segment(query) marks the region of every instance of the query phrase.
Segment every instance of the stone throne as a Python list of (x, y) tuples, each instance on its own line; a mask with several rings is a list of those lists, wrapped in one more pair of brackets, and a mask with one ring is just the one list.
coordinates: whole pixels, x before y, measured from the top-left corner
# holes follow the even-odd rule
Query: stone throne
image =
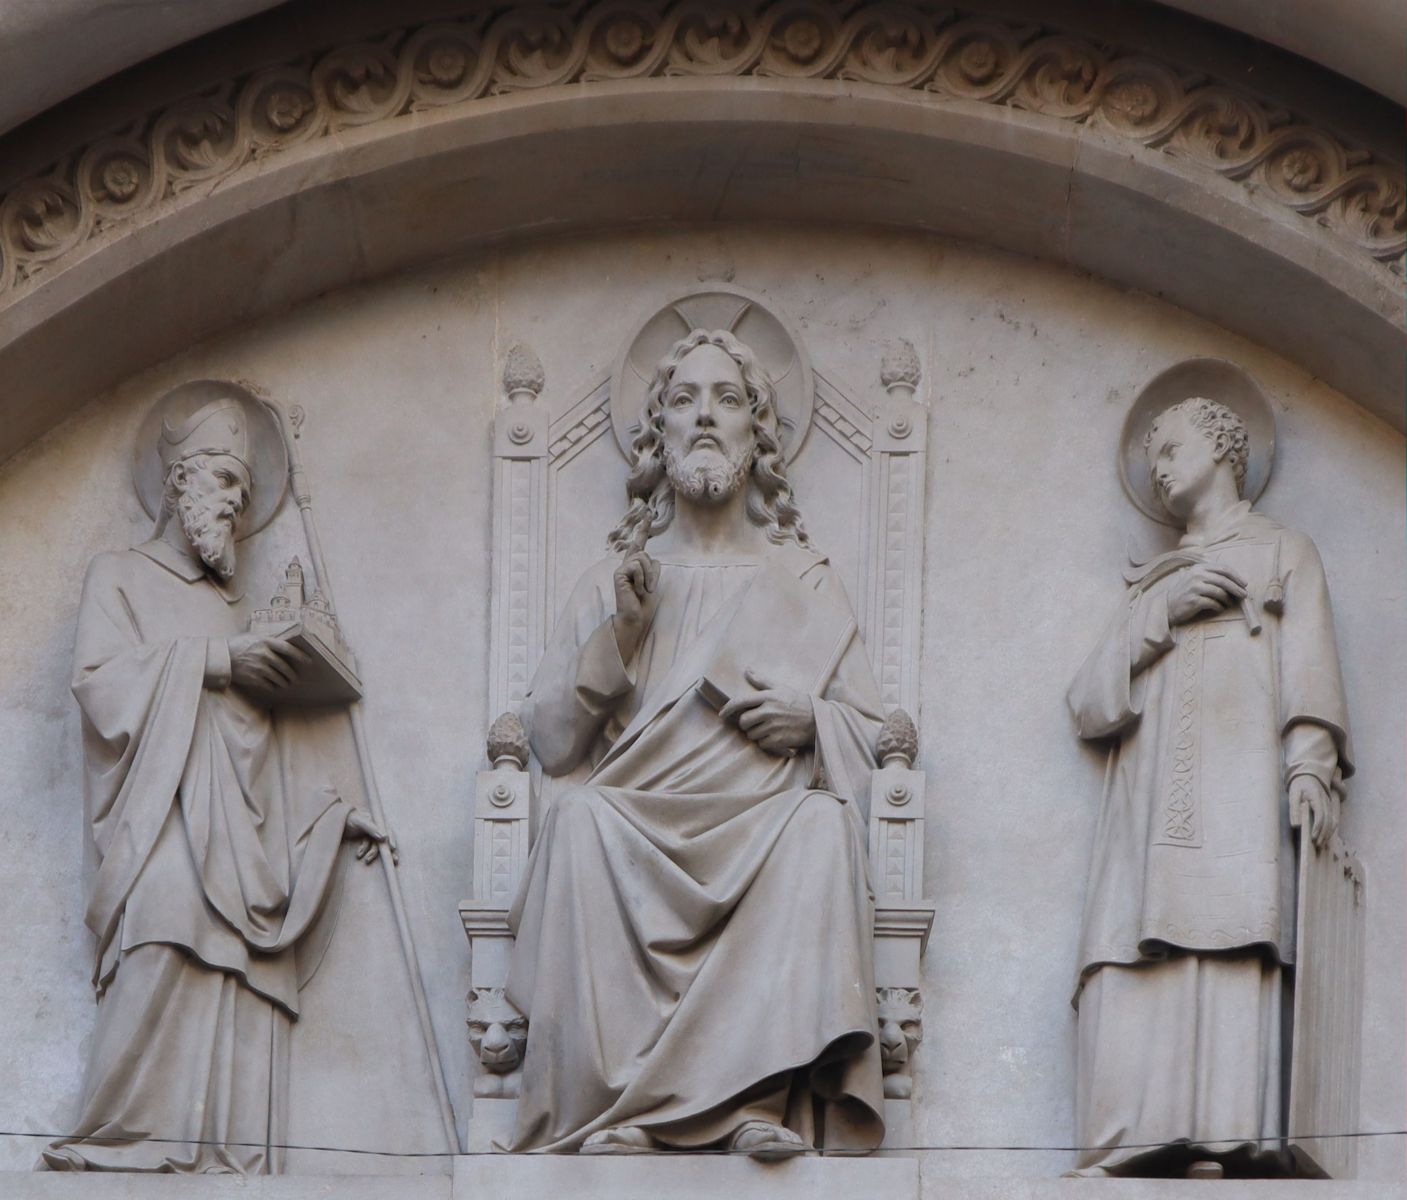
[(571, 780), (543, 777), (516, 715), (559, 608), (581, 570), (604, 552), (604, 537), (621, 510), (627, 452), (649, 376), (664, 348), (691, 328), (728, 329), (759, 351), (777, 384), (785, 455), (813, 538), (845, 581), (888, 714), (876, 746), (870, 792), (869, 853), (876, 896), (875, 961), (885, 1078), (886, 1146), (912, 1146), (912, 1050), (921, 1037), (921, 965), (935, 910), (924, 894), (925, 776), (916, 766), (918, 713), (927, 407), (918, 397), (922, 369), (912, 344), (898, 340), (875, 352), (872, 383), (854, 397), (811, 368), (801, 339), (763, 298), (731, 285), (707, 285), (658, 307), (627, 342), (610, 376), (584, 386), (578, 399), (555, 404), (536, 353), (521, 344), (509, 351), (503, 371), (503, 399), (494, 428), (490, 711), (502, 714), (487, 732), (488, 769), (479, 772), (475, 790), (472, 894), (459, 908), (471, 955), (470, 1036), (477, 1067), (466, 1147), (472, 1154), (510, 1135), (526, 1024), (502, 996), (512, 941), (507, 918), (536, 831), (555, 790)]

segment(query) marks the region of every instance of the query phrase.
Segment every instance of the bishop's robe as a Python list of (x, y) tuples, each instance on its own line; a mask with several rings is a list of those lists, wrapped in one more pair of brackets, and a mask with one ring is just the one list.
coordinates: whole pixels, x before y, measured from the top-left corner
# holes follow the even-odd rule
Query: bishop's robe
[[(598, 1129), (637, 1124), (668, 1145), (688, 1148), (723, 1141), (749, 1117), (787, 1124), (808, 1140), (834, 1148), (872, 1149), (882, 1141), (882, 1091), (873, 977), (873, 901), (866, 860), (867, 792), (882, 704), (862, 645), (854, 638), (812, 699), (817, 729), (815, 748), (789, 758), (767, 754), (711, 709), (695, 688), (736, 622), (768, 622), (769, 612), (748, 600), (758, 561), (692, 563), (661, 557), (656, 615), (633, 661), (622, 663), (612, 631), (615, 558), (589, 569), (575, 589), (547, 648), (523, 712), (534, 750), (548, 775), (584, 774), (584, 780), (559, 789), (536, 840), (510, 920), (516, 935), (506, 994), (530, 1020), (514, 1150), (572, 1151)], [(814, 591), (814, 604), (850, 607), (826, 559), (790, 544), (768, 552), (770, 566), (792, 572)]]
[[(1345, 699), (1324, 572), (1313, 542), (1240, 502), (1203, 539), (1185, 536), (1177, 549), (1132, 572), (1126, 597), (1070, 689), (1069, 702), (1082, 738), (1116, 739), (1097, 827), (1081, 937), (1078, 984), (1077, 1135), (1081, 1170), (1135, 1170), (1150, 1146), (1184, 1145), (1196, 1155), (1238, 1155), (1252, 1163), (1282, 1138), (1282, 1019), (1296, 951), (1295, 855), (1287, 803), (1288, 781), (1307, 773), (1337, 794), (1352, 769)], [(1251, 615), (1263, 628), (1257, 634), (1239, 605), (1177, 627), (1168, 622), (1168, 598), (1182, 567), (1200, 560), (1230, 567), (1248, 583)]]
[(275, 1168), (286, 1093), (287, 1034), (298, 1013), (298, 991), (324, 946), (331, 921), (319, 920), (333, 882), (348, 806), (331, 791), (289, 788), (271, 716), (231, 686), (227, 639), (245, 630), (235, 597), (211, 579), (199, 564), (158, 539), (129, 551), (98, 555), (88, 569), (79, 612), (73, 685), (82, 713), (86, 806), (98, 858), (85, 919), (98, 941), (94, 981), (99, 1005), (80, 1112), (71, 1136), (46, 1148), (43, 1162), (56, 1169), (263, 1173)]

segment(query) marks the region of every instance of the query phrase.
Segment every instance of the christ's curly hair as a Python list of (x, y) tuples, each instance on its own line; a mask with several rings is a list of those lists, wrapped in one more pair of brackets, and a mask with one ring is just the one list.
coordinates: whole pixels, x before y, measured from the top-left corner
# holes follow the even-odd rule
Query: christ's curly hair
[(664, 395), (677, 367), (692, 350), (709, 344), (726, 352), (739, 367), (750, 406), (755, 443), (746, 499), (747, 517), (764, 528), (769, 541), (780, 544), (790, 541), (810, 547), (787, 476), (779, 438), (774, 386), (752, 350), (727, 331), (695, 329), (676, 342), (661, 359), (649, 386), (640, 419), (640, 431), (631, 444), (632, 467), (627, 480), (628, 510), (608, 538), (609, 549), (622, 553), (634, 545), (644, 524), (652, 534), (661, 532), (673, 520), (675, 497), (665, 469), (663, 438)]
[(1245, 421), (1228, 406), (1204, 397), (1190, 397), (1163, 410), (1151, 423), (1144, 440), (1145, 450), (1151, 445), (1153, 434), (1159, 422), (1171, 414), (1179, 412), (1187, 416), (1193, 426), (1201, 431), (1211, 440), (1225, 434), (1228, 444), (1227, 458), (1233, 467), (1238, 496), (1243, 495), (1250, 449), (1248, 430)]

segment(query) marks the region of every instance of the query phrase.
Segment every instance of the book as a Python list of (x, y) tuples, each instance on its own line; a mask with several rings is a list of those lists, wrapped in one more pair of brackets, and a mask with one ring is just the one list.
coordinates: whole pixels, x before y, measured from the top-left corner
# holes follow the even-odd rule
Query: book
[(254, 612), (250, 625), (251, 631), (282, 639), (308, 654), (311, 661), (298, 667), (295, 682), (272, 693), (276, 707), (317, 707), (352, 703), (363, 696), (363, 687), (356, 673), (355, 659), (343, 637), (335, 616), (319, 590), (305, 600), (303, 571), (296, 557), (289, 565), (283, 583), (268, 607)]
[(856, 632), (856, 622), (849, 612), (826, 599), (792, 573), (769, 563), (759, 569), (735, 612), (734, 620), (696, 687), (701, 697), (717, 711), (730, 701), (756, 689), (745, 677), (749, 669), (775, 687), (790, 687), (810, 696), (822, 692)]

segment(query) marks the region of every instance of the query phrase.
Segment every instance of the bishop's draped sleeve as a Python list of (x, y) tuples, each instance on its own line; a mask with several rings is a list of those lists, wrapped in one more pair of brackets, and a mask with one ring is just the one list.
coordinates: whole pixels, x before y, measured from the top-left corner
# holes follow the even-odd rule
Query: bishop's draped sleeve
[(1169, 623), (1166, 588), (1149, 590), (1131, 589), (1120, 604), (1099, 642), (1082, 665), (1066, 696), (1081, 739), (1099, 739), (1121, 734), (1137, 724), (1142, 715), (1143, 699), (1139, 676), (1175, 644)]
[(586, 758), (618, 703), (634, 690), (635, 679), (622, 661), (612, 627), (614, 608), (613, 562), (608, 559), (586, 573), (577, 584), (548, 643), (532, 681), (522, 709), (522, 718), (534, 753), (549, 776), (565, 775)]
[(100, 951), (111, 938), (127, 897), (161, 829), (181, 781), (193, 735), (201, 693), (212, 664), (217, 670), (229, 661), (210, 649), (213, 639), (194, 637), (145, 642), (121, 589), (121, 555), (105, 554), (95, 557), (85, 579), (79, 611), (72, 688), (83, 715), (86, 797), (90, 822), (99, 857), (85, 921), (99, 939)]

